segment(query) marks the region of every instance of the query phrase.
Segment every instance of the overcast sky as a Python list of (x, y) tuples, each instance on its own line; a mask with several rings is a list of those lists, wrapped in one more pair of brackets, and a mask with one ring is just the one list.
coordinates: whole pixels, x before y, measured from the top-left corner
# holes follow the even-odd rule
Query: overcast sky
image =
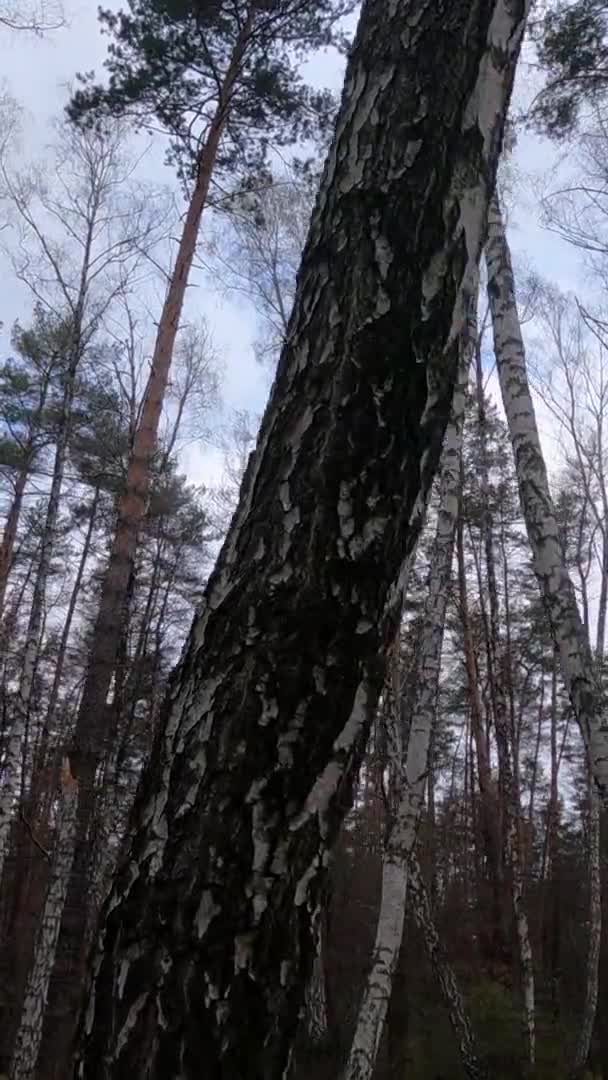
[[(0, 29), (0, 66), (12, 95), (24, 106), (22, 149), (24, 157), (43, 158), (52, 133), (51, 124), (61, 113), (68, 94), (67, 88), (77, 70), (95, 69), (100, 73), (107, 42), (99, 33), (95, 2), (69, 0), (69, 27), (41, 40)], [(254, 314), (240, 298), (238, 303), (215, 292), (209, 282), (198, 278), (189, 293), (188, 314), (204, 313), (210, 324), (217, 349), (225, 368), (224, 395), (227, 415), (232, 408), (262, 411), (269, 376), (256, 365), (251, 346), (255, 328)], [(516, 253), (565, 290), (581, 286), (581, 267), (573, 249), (540, 227), (534, 188), (544, 177), (550, 181), (555, 168), (555, 151), (536, 136), (525, 134), (519, 140), (515, 156), (516, 169), (523, 179), (512, 217), (511, 241)], [(0, 318), (4, 324), (2, 351), (7, 354), (10, 327), (17, 316), (27, 321), (31, 311), (31, 299), (24, 287), (14, 280), (9, 263), (0, 260), (1, 289)], [(187, 459), (188, 469), (199, 482), (211, 478), (204, 473), (218, 474), (220, 453), (206, 447), (202, 453), (191, 451)], [(310, 70), (315, 82), (338, 88), (343, 78), (340, 64), (334, 55), (320, 57)], [(146, 160), (146, 176), (157, 183), (174, 183), (171, 170), (163, 166), (161, 150)], [(520, 68), (518, 97), (528, 97), (534, 76), (525, 64)]]

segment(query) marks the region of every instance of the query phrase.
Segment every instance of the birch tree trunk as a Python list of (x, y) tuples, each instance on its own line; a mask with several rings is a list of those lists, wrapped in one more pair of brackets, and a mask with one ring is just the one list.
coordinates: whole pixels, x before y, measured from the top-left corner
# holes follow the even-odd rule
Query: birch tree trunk
[(500, 626), (500, 613), (494, 551), (493, 525), (491, 512), (486, 417), (482, 378), (480, 341), (476, 348), (476, 375), (480, 452), (481, 534), (485, 553), (489, 606), (489, 623), (486, 628), (488, 672), (499, 768), (499, 781), (502, 811), (502, 829), (506, 864), (508, 868), (524, 1000), (524, 1016), (527, 1041), (527, 1058), (529, 1065), (534, 1066), (536, 1053), (536, 1031), (534, 970), (528, 920), (524, 896), (524, 878), (519, 838), (519, 820), (521, 812), (515, 765), (516, 748), (510, 735), (510, 726), (505, 684), (507, 664)]
[(451, 404), (465, 314), (474, 285), (502, 128), (527, 9), (523, 0), (453, 0), (438, 13), (422, 0), (405, 4), (366, 0), (348, 66), (345, 91), (301, 266), (289, 331), (254, 453), (241, 488), (241, 500), (174, 679), (159, 735), (135, 805), (131, 848), (105, 904), (82, 1033), (79, 1074), (89, 1080), (130, 1075), (196, 1077), (203, 1060), (209, 1077), (276, 1080), (285, 1074), (313, 952), (311, 927), (328, 856), (368, 734), (384, 674), (384, 652), (393, 639), (401, 609), (401, 570), (417, 537), (410, 524), (432, 481)]
[[(520, 496), (537, 575), (550, 619), (554, 640), (560, 656), (562, 674), (588, 751), (593, 778), (604, 805), (608, 797), (608, 722), (586, 632), (580, 618), (574, 590), (563, 555), (527, 377), (524, 345), (516, 307), (511, 259), (498, 200), (494, 197), (491, 208), (486, 256), (488, 271), (488, 289), (492, 311), (496, 356), (503, 400), (514, 450)], [(588, 1055), (596, 1008), (601, 920), (599, 865), (599, 805), (592, 798), (590, 832), (591, 911), (585, 1010), (575, 1056), (576, 1068), (581, 1068)]]
[(587, 951), (585, 994), (582, 1021), (579, 1031), (573, 1062), (573, 1077), (579, 1077), (587, 1064), (595, 1022), (599, 987), (599, 970), (602, 928), (601, 891), (600, 835), (600, 800), (596, 785), (592, 778), (589, 785), (590, 806), (589, 804), (588, 844), (590, 901), (589, 933)]
[(318, 950), (313, 962), (312, 974), (307, 984), (305, 1000), (306, 1007), (307, 1029), (308, 1038), (314, 1047), (324, 1044), (328, 1036), (327, 1004), (324, 959), (323, 960), (321, 939), (319, 936)]
[(27, 459), (22, 465), (16, 477), (13, 498), (7, 516), (0, 546), (0, 617), (3, 615), (8, 579), (11, 567), (13, 553), (23, 501), (24, 494), (31, 466), (31, 459)]
[(395, 808), (388, 832), (383, 858), (381, 899), (371, 968), (362, 1000), (344, 1080), (370, 1080), (373, 1074), (391, 994), (393, 977), (403, 936), (409, 866), (414, 848), (428, 774), (430, 749), (435, 719), (446, 608), (449, 594), (454, 540), (459, 504), (461, 455), (467, 379), (470, 353), (467, 349), (454, 395), (451, 420), (446, 432), (443, 450), (440, 502), (416, 670), (416, 686), (412, 708), (405, 771), (400, 756), (394, 764)]
[(445, 957), (433, 918), (428, 896), (416, 856), (414, 853), (409, 862), (408, 885), (411, 892), (412, 913), (417, 927), (423, 938), (426, 952), (438, 981), (448, 1012), (451, 1025), (459, 1047), (460, 1057), (466, 1075), (472, 1080), (479, 1080), (486, 1076), (486, 1070), (478, 1058), (473, 1031), (464, 1000), (459, 988), (452, 968)]
[[(584, 1069), (589, 1055), (595, 1023), (599, 990), (599, 977), (602, 929), (601, 874), (601, 806), (598, 792), (590, 771), (589, 794), (588, 853), (589, 889), (589, 931), (586, 964), (585, 997), (582, 1020), (573, 1060), (573, 1076), (579, 1076)], [(601, 678), (604, 649), (608, 600), (608, 544), (604, 528), (603, 536), (601, 568), (601, 581), (596, 638), (596, 662), (598, 666), (598, 678)], [(604, 522), (608, 527), (608, 516), (605, 512)]]
[(514, 452), (518, 484), (525, 522), (534, 560), (534, 567), (545, 602), (555, 642), (559, 650), (562, 675), (589, 754), (591, 767), (603, 804), (608, 803), (608, 715), (602, 705), (602, 698), (587, 637), (579, 613), (574, 590), (564, 559), (527, 376), (525, 352), (517, 310), (510, 254), (498, 202), (495, 198), (490, 211), (486, 258), (496, 357), (502, 396)]
[[(481, 828), (489, 875), (491, 892), (490, 905), (491, 930), (489, 947), (486, 951), (490, 953), (490, 965), (493, 974), (498, 964), (503, 964), (507, 949), (503, 914), (504, 904), (504, 877), (502, 857), (500, 815), (496, 787), (492, 780), (489, 742), (485, 729), (480, 689), (480, 682), (471, 627), (464, 555), (464, 543), (462, 513), (461, 508), (457, 525), (457, 545), (459, 592), (459, 612), (462, 630), (467, 689), (471, 720), (471, 731), (476, 752), (477, 774), (481, 806), (480, 810)], [(482, 875), (478, 874), (478, 882), (482, 881)], [(475, 785), (472, 778), (471, 789)]]
[(9, 736), (0, 789), (0, 881), (9, 843), (14, 804), (18, 794), (18, 785), (23, 765), (24, 746), (29, 726), (31, 701), (41, 635), (47, 585), (55, 545), (65, 464), (71, 431), (72, 411), (76, 374), (80, 353), (78, 336), (66, 373), (59, 434), (57, 440), (52, 479), (33, 590), (18, 690), (15, 705), (15, 717)]
[(67, 759), (62, 769), (61, 780), (61, 802), (56, 829), (56, 837), (52, 859), (48, 889), (36, 940), (32, 966), (27, 982), (20, 1023), (10, 1070), (10, 1080), (33, 1080), (41, 1042), (44, 1012), (60, 927), (61, 917), (73, 856), (77, 806), (77, 783), (71, 775)]

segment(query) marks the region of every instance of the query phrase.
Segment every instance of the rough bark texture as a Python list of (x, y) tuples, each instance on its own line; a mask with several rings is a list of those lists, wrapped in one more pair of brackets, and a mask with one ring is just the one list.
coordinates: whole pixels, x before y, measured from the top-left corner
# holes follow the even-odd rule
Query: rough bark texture
[(323, 1044), (328, 1037), (327, 1005), (325, 973), (324, 962), (319, 942), (318, 952), (314, 959), (311, 977), (307, 984), (305, 1000), (308, 1038), (313, 1045)]
[(345, 808), (383, 679), (383, 647), (393, 638), (401, 600), (400, 570), (416, 538), (409, 524), (432, 480), (450, 408), (463, 325), (484, 232), (504, 116), (524, 25), (525, 0), (434, 3), (366, 0), (348, 69), (344, 96), (300, 271), (295, 305), (270, 400), (241, 491), (241, 500), (166, 703), (163, 725), (135, 805), (133, 844), (105, 906), (82, 1032), (80, 1077), (198, 1077), (203, 1060), (208, 1078), (277, 1078), (284, 1075), (314, 949), (310, 929), (330, 845)]
[(37, 936), (32, 966), (27, 982), (20, 1024), (10, 1070), (10, 1080), (33, 1080), (41, 1041), (44, 1014), (49, 983), (53, 967), (63, 908), (73, 856), (77, 806), (77, 783), (71, 775), (68, 761), (61, 772), (61, 804), (56, 829), (56, 837), (47, 894)]
[(575, 593), (565, 562), (549, 487), (527, 375), (525, 352), (516, 305), (511, 261), (498, 201), (494, 200), (490, 212), (486, 258), (496, 357), (502, 397), (514, 451), (519, 491), (536, 573), (551, 624), (553, 637), (559, 650), (562, 674), (588, 751), (594, 778), (604, 804), (608, 804), (608, 713), (603, 706), (588, 639), (579, 614)]
[(467, 348), (459, 382), (455, 390), (451, 421), (447, 428), (443, 452), (440, 502), (416, 670), (416, 685), (411, 711), (405, 770), (400, 755), (393, 764), (394, 810), (388, 832), (383, 858), (381, 899), (371, 968), (362, 1000), (345, 1076), (347, 1080), (369, 1080), (373, 1075), (392, 989), (392, 982), (401, 944), (405, 916), (409, 863), (415, 844), (428, 773), (429, 755), (435, 718), (446, 609), (450, 590), (451, 567), (459, 501), (461, 453), (469, 353)]

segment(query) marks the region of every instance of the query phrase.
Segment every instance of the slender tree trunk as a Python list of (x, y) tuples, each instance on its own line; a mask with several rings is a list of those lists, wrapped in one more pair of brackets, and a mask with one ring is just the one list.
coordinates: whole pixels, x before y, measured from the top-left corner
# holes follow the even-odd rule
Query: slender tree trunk
[(589, 863), (590, 903), (589, 931), (586, 968), (585, 999), (581, 1025), (579, 1029), (572, 1071), (573, 1077), (580, 1077), (588, 1060), (595, 1023), (599, 986), (599, 969), (602, 928), (600, 842), (600, 799), (595, 783), (591, 778), (589, 788), (588, 859)]
[[(47, 821), (55, 791), (58, 772), (59, 760), (47, 761), (48, 743), (53, 731), (53, 726), (71, 627), (90, 551), (96, 518), (99, 494), (96, 490), (91, 504), (89, 523), (63, 627), (45, 719), (38, 744), (35, 749), (32, 781), (23, 815), (35, 832), (40, 824)], [(13, 891), (14, 898), (9, 932), (7, 936), (8, 947), (13, 954), (14, 986), (23, 986), (23, 943), (19, 928), (20, 915), (25, 908), (31, 883), (32, 859), (27, 857), (31, 842), (24, 829), (20, 829), (17, 837), (16, 850), (17, 855)], [(55, 738), (59, 745), (62, 739), (63, 723)]]
[(8, 848), (14, 804), (18, 796), (19, 781), (24, 765), (24, 746), (28, 733), (36, 666), (41, 637), (47, 585), (55, 545), (65, 464), (71, 431), (72, 411), (77, 366), (79, 357), (79, 337), (66, 372), (60, 427), (57, 441), (53, 473), (40, 549), (39, 559), (35, 578), (18, 690), (15, 705), (15, 716), (9, 738), (0, 791), (0, 881)]
[[(32, 420), (28, 436), (23, 451), (23, 460), (16, 478), (13, 499), (8, 512), (0, 546), (0, 621), (3, 617), (8, 580), (12, 564), (15, 544), (22, 509), (24, 493), (37, 452), (35, 442), (39, 426), (39, 419), (45, 407), (51, 382), (51, 369), (49, 368), (43, 375), (40, 387), (39, 398), (36, 411)], [(0, 642), (0, 651), (4, 651), (5, 643), (4, 637)]]
[(27, 982), (20, 1023), (10, 1070), (10, 1080), (34, 1080), (42, 1033), (43, 1020), (49, 983), (53, 966), (63, 907), (71, 866), (77, 807), (77, 782), (72, 778), (67, 759), (61, 775), (61, 802), (56, 829), (56, 835), (47, 894), (37, 935), (32, 966)]
[(486, 564), (489, 606), (488, 643), (488, 669), (499, 769), (504, 849), (510, 878), (511, 894), (517, 939), (524, 1001), (525, 1028), (527, 1037), (527, 1057), (529, 1065), (535, 1066), (536, 1037), (534, 969), (524, 891), (524, 879), (520, 846), (519, 818), (521, 813), (514, 760), (515, 747), (509, 731), (509, 714), (505, 690), (507, 657), (501, 640), (499, 603), (494, 552), (493, 527), (490, 499), (487, 428), (481, 366), (480, 346), (478, 341), (476, 352), (476, 372), (478, 419), (480, 439), (480, 488), (482, 508), (481, 529)]
[[(120, 497), (108, 564), (104, 576), (80, 705), (72, 744), (68, 753), (79, 784), (79, 805), (76, 850), (66, 902), (70, 915), (63, 923), (58, 949), (58, 962), (82, 955), (87, 915), (86, 875), (89, 863), (88, 840), (95, 804), (95, 778), (109, 735), (106, 702), (116, 662), (121, 632), (121, 615), (135, 558), (140, 529), (146, 513), (152, 463), (177, 334), (199, 234), (200, 224), (223, 131), (229, 115), (231, 97), (251, 28), (254, 7), (243, 27), (220, 92), (218, 105), (199, 159), (196, 179), (184, 222), (175, 264), (160, 317), (149, 376), (130, 454), (124, 493)], [(52, 1027), (52, 1056), (64, 1060), (73, 1034), (84, 971), (80, 961), (50, 985), (49, 1020)], [(72, 1003), (69, 1009), (62, 1008), (63, 1022), (59, 1023), (57, 1017), (58, 995)]]
[(3, 613), (9, 574), (11, 567), (14, 548), (21, 512), (24, 494), (31, 466), (31, 457), (25, 460), (17, 475), (12, 501), (7, 516), (0, 546), (0, 619)]
[[(504, 924), (504, 876), (502, 858), (501, 821), (496, 788), (492, 779), (489, 742), (484, 723), (482, 702), (479, 687), (479, 677), (470, 619), (464, 550), (463, 523), (461, 506), (457, 526), (457, 546), (459, 589), (459, 612), (463, 636), (463, 646), (468, 695), (471, 718), (471, 731), (476, 751), (478, 780), (481, 806), (481, 827), (489, 877), (491, 913), (491, 937), (484, 950), (485, 958), (493, 977), (504, 966), (508, 952), (507, 941), (508, 931)], [(482, 925), (486, 913), (482, 912)]]
[(392, 982), (401, 944), (405, 915), (409, 865), (417, 835), (429, 765), (429, 754), (435, 720), (445, 616), (450, 588), (451, 567), (459, 501), (462, 437), (469, 355), (468, 351), (455, 392), (451, 421), (446, 432), (443, 454), (440, 502), (435, 539), (416, 670), (416, 681), (404, 774), (401, 759), (394, 762), (395, 806), (388, 832), (383, 859), (382, 892), (371, 969), (362, 1000), (345, 1076), (347, 1080), (370, 1080), (373, 1074), (392, 988)]
[(92, 1080), (126, 1075), (197, 1077), (203, 1060), (208, 1077), (276, 1080), (285, 1073), (313, 951), (311, 927), (331, 843), (344, 813), (384, 678), (385, 652), (393, 640), (401, 609), (402, 572), (417, 536), (410, 520), (426, 502), (450, 409), (464, 324), (476, 273), (502, 127), (526, 15), (524, 0), (459, 0), (443, 7), (442, 20), (426, 2), (403, 4), (366, 0), (348, 66), (345, 94), (300, 269), (294, 311), (256, 448), (243, 481), (241, 499), (167, 700), (161, 730), (135, 804), (132, 847), (106, 902), (82, 1032), (80, 1075)]
[[(36, 814), (40, 792), (42, 771), (45, 767), (49, 737), (52, 735), (54, 722), (74, 615), (80, 594), (91, 549), (94, 532), (97, 521), (97, 513), (100, 495), (99, 489), (95, 489), (89, 512), (89, 520), (81, 554), (63, 626), (46, 713), (36, 754), (33, 782), (29, 801), (30, 805), (29, 816), (32, 821), (36, 821)], [(59, 735), (58, 742), (62, 741)]]
[[(219, 94), (218, 106), (198, 161), (197, 172), (181, 235), (175, 263), (158, 325), (150, 372), (132, 443), (124, 492), (119, 499), (116, 524), (108, 564), (104, 578), (76, 729), (73, 759), (76, 773), (82, 772), (82, 779), (89, 783), (92, 766), (84, 761), (90, 756), (96, 761), (103, 748), (105, 731), (101, 720), (113, 673), (120, 636), (120, 614), (135, 557), (140, 526), (145, 518), (153, 457), (156, 449), (159, 425), (187, 288), (198, 241), (201, 221), (223, 132), (229, 116), (231, 97), (251, 28), (251, 13), (241, 32)], [(95, 720), (99, 721), (100, 731), (96, 730)]]
[[(493, 317), (496, 355), (503, 399), (515, 455), (520, 495), (537, 574), (550, 618), (554, 639), (560, 655), (562, 674), (589, 753), (590, 767), (603, 802), (608, 798), (608, 722), (586, 632), (581, 622), (574, 591), (565, 562), (550, 494), (527, 377), (524, 346), (516, 307), (510, 254), (498, 202), (494, 199), (490, 215), (490, 228), (486, 253), (488, 269), (488, 287)], [(601, 908), (597, 867), (599, 855), (599, 808), (591, 801), (590, 846), (591, 904), (585, 1011), (576, 1052), (577, 1068), (588, 1053), (597, 999), (599, 944), (601, 937)], [(606, 611), (606, 595), (603, 589), (597, 640), (603, 644)]]
[(496, 356), (502, 396), (514, 452), (521, 503), (534, 561), (535, 570), (550, 620), (553, 636), (560, 653), (562, 673), (583, 738), (588, 748), (592, 771), (603, 801), (608, 804), (608, 721), (586, 634), (580, 618), (574, 590), (565, 562), (547, 477), (527, 375), (525, 353), (516, 304), (510, 254), (498, 201), (494, 199), (490, 213), (486, 257)]
[(458, 1046), (463, 1069), (470, 1080), (479, 1080), (486, 1075), (486, 1070), (478, 1058), (473, 1031), (464, 1000), (458, 986), (454, 972), (446, 958), (433, 920), (431, 907), (417, 858), (414, 853), (409, 864), (408, 887), (411, 891), (411, 904), (414, 921), (423, 938), (426, 952), (439, 984)]

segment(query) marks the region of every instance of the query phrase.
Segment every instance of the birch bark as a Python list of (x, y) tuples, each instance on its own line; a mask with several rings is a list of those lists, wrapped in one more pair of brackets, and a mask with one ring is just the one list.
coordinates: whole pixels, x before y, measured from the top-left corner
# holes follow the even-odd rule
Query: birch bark
[(551, 624), (553, 636), (559, 651), (562, 675), (588, 751), (593, 775), (603, 802), (608, 803), (608, 714), (603, 707), (589, 644), (579, 613), (574, 590), (564, 559), (527, 376), (525, 352), (517, 311), (510, 254), (498, 203), (495, 198), (490, 211), (486, 256), (488, 272), (488, 290), (492, 312), (496, 358), (503, 402), (514, 452), (520, 497), (533, 557), (535, 570)]
[(345, 91), (302, 262), (289, 331), (256, 447), (243, 482), (239, 505), (179, 667), (134, 811), (132, 846), (105, 905), (83, 1028), (80, 1073), (89, 1080), (129, 1075), (196, 1077), (203, 1059), (209, 1076), (274, 1079), (285, 1075), (313, 950), (311, 927), (330, 846), (345, 810), (383, 680), (385, 651), (393, 639), (401, 608), (402, 568), (416, 539), (410, 521), (432, 482), (452, 399), (464, 316), (473, 290), (505, 112), (527, 11), (525, 0), (450, 0), (437, 5), (366, 0), (348, 65)]
[(478, 340), (476, 351), (476, 374), (478, 417), (480, 441), (480, 487), (482, 507), (481, 532), (485, 554), (489, 607), (489, 620), (486, 627), (488, 672), (498, 760), (502, 816), (502, 829), (506, 864), (508, 868), (522, 982), (528, 1063), (534, 1067), (536, 1051), (535, 989), (533, 960), (524, 892), (524, 878), (519, 838), (519, 821), (521, 810), (516, 776), (515, 757), (516, 749), (510, 736), (510, 724), (505, 686), (507, 665), (500, 624), (500, 612), (494, 552), (493, 526), (491, 509), (486, 416), (482, 378), (480, 344)]
[(446, 433), (443, 451), (440, 502), (422, 626), (405, 766), (398, 760), (393, 764), (395, 808), (387, 837), (383, 859), (381, 900), (371, 967), (361, 1004), (344, 1080), (370, 1080), (373, 1074), (391, 993), (393, 978), (403, 935), (409, 867), (414, 848), (428, 774), (430, 748), (435, 720), (445, 616), (450, 588), (451, 568), (459, 501), (462, 436), (470, 352), (467, 350), (453, 400), (452, 415)]
[(452, 968), (445, 957), (433, 918), (428, 896), (417, 859), (414, 853), (409, 863), (408, 883), (411, 893), (412, 911), (415, 923), (423, 938), (426, 952), (439, 984), (448, 1012), (451, 1025), (458, 1044), (462, 1065), (467, 1076), (472, 1080), (482, 1080), (486, 1075), (485, 1067), (478, 1057), (473, 1031), (464, 1000), (459, 988)]
[[(492, 311), (497, 364), (503, 400), (514, 451), (520, 496), (538, 578), (551, 623), (554, 640), (560, 656), (561, 670), (588, 751), (590, 766), (598, 792), (605, 804), (608, 797), (608, 722), (586, 632), (580, 618), (574, 590), (566, 565), (560, 540), (527, 377), (524, 345), (517, 312), (510, 254), (498, 201), (495, 196), (491, 206), (486, 256), (488, 271), (488, 289)], [(599, 805), (592, 797), (590, 833), (591, 912), (586, 997), (583, 1022), (575, 1054), (576, 1068), (582, 1067), (587, 1056), (595, 1016), (601, 925), (601, 905), (599, 895)]]

